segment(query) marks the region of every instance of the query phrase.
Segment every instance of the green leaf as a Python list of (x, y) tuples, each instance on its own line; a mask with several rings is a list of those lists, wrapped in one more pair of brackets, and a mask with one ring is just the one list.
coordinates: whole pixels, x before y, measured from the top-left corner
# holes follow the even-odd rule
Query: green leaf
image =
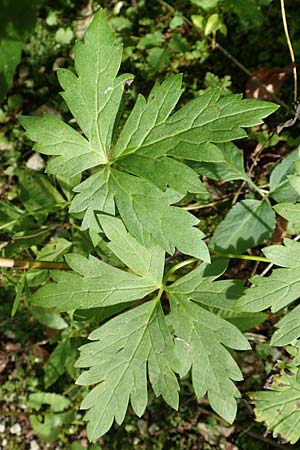
[(131, 301), (127, 303), (123, 303), (106, 307), (93, 308), (87, 309), (80, 309), (75, 311), (73, 316), (74, 320), (78, 321), (82, 321), (86, 320), (91, 321), (98, 324), (102, 323), (111, 317), (121, 312), (129, 306), (131, 305)]
[(285, 346), (291, 343), (296, 339), (300, 338), (300, 307), (298, 306), (292, 310), (278, 322), (276, 324), (276, 328), (278, 328), (273, 335), (271, 341), (271, 345), (279, 347), (281, 346)]
[(193, 25), (198, 28), (203, 32), (204, 30), (205, 20), (204, 16), (200, 15), (192, 15), (191, 18)]
[(22, 49), (25, 45), (29, 33), (33, 31), (35, 23), (37, 10), (39, 6), (43, 3), (41, 0), (26, 0), (10, 2), (4, 0), (0, 0), (0, 8), (1, 12), (0, 19), (0, 96), (0, 104), (12, 83), (13, 75), (17, 65), (20, 61)]
[(81, 227), (82, 231), (88, 229), (92, 231), (99, 232), (99, 224), (96, 215), (97, 212), (103, 212), (114, 215), (115, 211), (114, 193), (109, 183), (110, 177), (110, 172), (108, 168), (104, 168), (104, 169), (94, 174), (78, 185), (74, 190), (77, 194), (72, 201), (70, 208), (70, 213), (79, 213), (84, 212), (84, 215)]
[(106, 235), (110, 240), (108, 246), (113, 253), (127, 266), (134, 272), (145, 278), (150, 280), (159, 287), (163, 278), (164, 264), (164, 252), (159, 247), (153, 246), (149, 248), (146, 248), (137, 243), (137, 242), (130, 234), (126, 232), (125, 228), (121, 221), (112, 217), (103, 215), (100, 219), (103, 230)]
[[(121, 141), (129, 141), (126, 147), (117, 143), (118, 155), (135, 151), (145, 155), (161, 156), (167, 153), (182, 156), (189, 148), (194, 146), (197, 148), (206, 142), (219, 143), (242, 138), (248, 136), (242, 127), (249, 127), (262, 122), (262, 118), (275, 111), (277, 106), (263, 101), (251, 100), (242, 100), (241, 95), (229, 95), (220, 99), (220, 89), (208, 89), (200, 96), (190, 102), (169, 117), (169, 110), (166, 119), (159, 120), (159, 110), (142, 135), (139, 126), (136, 134), (140, 137), (139, 141), (130, 142), (130, 137), (136, 129), (140, 117), (144, 115), (144, 109), (148, 110), (144, 101), (138, 100), (139, 105), (134, 108), (128, 120), (132, 124), (129, 130), (124, 131)], [(168, 80), (161, 85), (161, 92), (165, 91), (164, 85)], [(203, 160), (199, 152), (199, 161)], [(153, 120), (158, 117), (157, 121)]]
[(220, 310), (219, 315), (235, 326), (241, 331), (244, 332), (256, 327), (266, 321), (269, 315), (260, 312), (256, 313), (246, 312), (238, 312), (233, 309), (230, 310)]
[[(244, 296), (238, 301), (236, 306), (244, 311), (253, 311), (251, 312), (261, 311), (270, 307), (273, 312), (277, 312), (299, 298), (300, 280), (300, 244), (291, 240), (285, 239), (285, 247), (277, 246), (271, 246), (263, 251), (270, 259), (272, 263), (286, 268), (273, 270), (272, 274), (267, 278), (256, 276), (251, 279), (253, 287), (247, 290)], [(281, 330), (280, 334), (286, 334), (297, 337), (298, 330), (290, 327), (294, 317), (289, 318), (290, 312), (279, 326), (288, 325)], [(276, 341), (279, 334), (273, 339)]]
[(218, 258), (211, 264), (202, 264), (188, 274), (179, 279), (168, 288), (168, 292), (173, 293), (177, 295), (186, 297), (209, 307), (225, 310), (231, 310), (236, 301), (243, 294), (243, 283), (239, 280), (223, 280), (216, 282), (213, 281), (223, 274), (226, 269), (228, 264), (228, 260)]
[(272, 311), (276, 312), (288, 305), (299, 297), (300, 279), (300, 268), (294, 268), (292, 269), (275, 269), (272, 273), (272, 275), (266, 278), (255, 277), (251, 279), (254, 286), (253, 289), (248, 290), (238, 303), (239, 307), (246, 311), (250, 311), (254, 312), (263, 310), (271, 307)]
[(295, 223), (300, 223), (300, 203), (292, 203), (285, 202), (281, 203), (278, 203), (280, 204), (274, 206), (275, 211), (281, 216), (287, 220), (287, 221)]
[[(232, 357), (224, 346), (236, 349), (249, 349), (249, 345), (247, 340), (236, 327), (217, 315), (197, 305), (190, 300), (195, 300), (200, 303), (218, 308), (227, 301), (229, 309), (233, 304), (229, 294), (227, 298), (219, 299), (218, 285), (223, 285), (223, 281), (213, 282), (214, 278), (219, 274), (217, 265), (215, 275), (211, 274), (212, 270), (210, 266), (204, 264), (180, 279), (168, 288), (168, 293), (170, 297), (171, 311), (170, 319), (175, 331), (177, 356), (181, 363), (180, 375), (184, 376), (192, 367), (192, 380), (197, 397), (201, 398), (207, 393), (211, 407), (227, 421), (232, 423), (236, 414), (236, 400), (240, 395), (232, 380), (242, 380), (242, 374)], [(233, 282), (226, 284), (226, 290), (229, 292), (234, 283)]]
[[(247, 136), (243, 128), (261, 123), (262, 119), (278, 108), (274, 104), (251, 100), (242, 100), (240, 95), (231, 95), (220, 99), (220, 89), (211, 89), (172, 114), (182, 92), (180, 75), (171, 76), (163, 82), (155, 84), (147, 100), (140, 94), (123, 128), (118, 127), (120, 116), (124, 83), (128, 75), (117, 77), (122, 55), (121, 45), (110, 29), (103, 12), (98, 11), (86, 33), (84, 41), (75, 44), (75, 73), (65, 69), (59, 70), (59, 81), (63, 88), (63, 96), (82, 132), (49, 115), (42, 117), (22, 117), (21, 121), (29, 137), (36, 142), (34, 148), (39, 152), (54, 156), (47, 166), (48, 172), (69, 178), (89, 169), (94, 169), (81, 184), (73, 189), (78, 192), (72, 203), (70, 212), (83, 215), (82, 229), (89, 229), (93, 242), (97, 244), (97, 233), (100, 229), (96, 216), (100, 212), (111, 214), (119, 213), (130, 233), (143, 244), (154, 239), (165, 251), (173, 253), (176, 248), (183, 252), (208, 261), (208, 251), (202, 240), (203, 234), (195, 228), (196, 220), (193, 216), (170, 205), (182, 198), (178, 195), (159, 193), (155, 186), (164, 191), (168, 188), (180, 193), (193, 192), (205, 194), (205, 190), (197, 175), (178, 158), (210, 162), (224, 159), (222, 152), (212, 143), (226, 142)], [(156, 70), (160, 69), (168, 57), (165, 49), (154, 47), (149, 50), (156, 61)], [(143, 203), (141, 192), (146, 196)]]
[(270, 238), (275, 228), (275, 215), (269, 203), (264, 200), (260, 201), (256, 200), (242, 200), (233, 207), (222, 222), (218, 225), (210, 242), (210, 247), (214, 250), (222, 252), (229, 252), (240, 253), (251, 247), (259, 244), (265, 240)]
[(189, 44), (186, 38), (184, 38), (179, 32), (175, 32), (177, 33), (174, 33), (168, 44), (168, 48), (175, 52), (180, 53), (187, 52), (189, 49)]
[[(114, 158), (118, 158), (124, 154), (133, 152), (142, 147), (151, 133), (151, 131), (167, 120), (175, 107), (181, 95), (182, 91), (181, 85), (182, 83), (182, 76), (179, 74), (168, 77), (164, 82), (160, 84), (156, 82), (150, 93), (147, 101), (144, 96), (139, 95), (135, 104), (123, 128), (113, 151)], [(152, 157), (151, 152), (145, 156)], [(162, 154), (166, 154), (165, 150)]]
[(75, 415), (74, 411), (71, 410), (66, 412), (46, 415), (43, 421), (41, 421), (40, 416), (32, 415), (30, 417), (30, 424), (32, 428), (41, 440), (47, 441), (56, 441), (58, 438), (62, 428), (67, 426), (71, 424), (73, 420)]
[[(70, 250), (72, 243), (63, 238), (52, 238), (41, 250), (36, 253), (36, 260), (41, 261), (49, 261), (62, 260), (62, 256)], [(30, 287), (39, 286), (48, 279), (50, 275), (50, 271), (44, 270), (29, 269), (26, 275), (28, 284)]]
[(122, 45), (111, 30), (103, 12), (100, 10), (96, 15), (85, 33), (84, 42), (80, 41), (76, 43), (74, 55), (77, 76), (69, 70), (60, 69), (58, 73), (60, 83), (64, 90), (62, 95), (77, 122), (90, 144), (91, 151), (97, 155), (100, 164), (108, 162), (108, 155), (111, 143), (114, 126), (123, 92), (124, 81), (133, 76), (125, 75), (116, 77), (121, 64), (122, 52)]
[(26, 135), (32, 140), (37, 142), (32, 149), (44, 154), (56, 156), (47, 164), (47, 172), (71, 178), (77, 174), (92, 167), (105, 163), (104, 156), (93, 149), (89, 141), (71, 127), (50, 114), (44, 114), (42, 118), (38, 117), (31, 117), (23, 116), (19, 118), (22, 125), (27, 131)]
[(76, 364), (77, 367), (90, 368), (80, 376), (76, 383), (83, 385), (96, 385), (84, 399), (81, 408), (89, 410), (85, 417), (88, 422), (88, 434), (90, 440), (94, 440), (106, 433), (112, 425), (114, 418), (119, 425), (123, 422), (130, 398), (131, 405), (136, 414), (142, 416), (147, 403), (147, 372), (156, 397), (161, 395), (168, 404), (177, 410), (178, 404), (178, 393), (179, 387), (174, 371), (176, 367), (176, 359), (173, 342), (165, 321), (161, 305), (156, 301), (151, 301), (137, 307), (111, 320), (100, 328), (92, 332), (88, 339), (95, 341), (80, 348), (81, 355)]
[(38, 410), (44, 405), (48, 405), (49, 407), (48, 411), (51, 412), (44, 416), (44, 421), (40, 421), (40, 416), (34, 415), (30, 415), (30, 422), (32, 427), (41, 439), (47, 441), (53, 441), (57, 439), (62, 426), (71, 423), (75, 413), (71, 410), (66, 412), (62, 412), (70, 405), (70, 401), (65, 397), (61, 395), (53, 393), (35, 392), (37, 393), (30, 394), (28, 399), (29, 407)]
[[(60, 203), (64, 203), (64, 199), (45, 176), (32, 170), (23, 170), (19, 169), (15, 172), (19, 179), (20, 193), (20, 199), (27, 211), (30, 211), (37, 220), (44, 220), (50, 212), (57, 207)], [(35, 210), (39, 210), (36, 213)]]
[(179, 251), (210, 262), (210, 258), (206, 244), (202, 240), (204, 235), (196, 226), (199, 222), (197, 218), (177, 207), (171, 205), (180, 200), (183, 196), (173, 191), (162, 192), (153, 185), (143, 180), (118, 171), (112, 171), (112, 177), (113, 189), (117, 206), (121, 216), (129, 232), (140, 242), (145, 246), (149, 246), (151, 242), (155, 242), (169, 253), (173, 254), (176, 247)]
[(300, 243), (297, 242), (290, 239), (285, 238), (284, 241), (285, 246), (279, 245), (274, 245), (264, 248), (263, 252), (265, 255), (272, 263), (282, 267), (295, 268), (300, 266)]
[(192, 4), (193, 4), (199, 7), (205, 9), (203, 10), (208, 10), (216, 7), (220, 1), (221, 0), (191, 0)]
[(176, 13), (172, 19), (171, 20), (169, 25), (171, 29), (177, 29), (175, 28), (182, 26), (184, 22), (184, 18), (183, 17), (180, 13)]
[(177, 348), (178, 354), (182, 359), (183, 368), (182, 375), (186, 374), (190, 367), (192, 367), (192, 380), (196, 395), (200, 399), (207, 393), (210, 405), (217, 413), (227, 421), (232, 423), (235, 417), (237, 408), (235, 399), (240, 397), (239, 391), (231, 380), (240, 381), (243, 377), (237, 365), (224, 345), (242, 350), (249, 349), (248, 343), (238, 329), (221, 318), (195, 304), (171, 295), (170, 300), (174, 313), (171, 317), (177, 339)]
[(270, 177), (270, 193), (271, 197), (279, 203), (284, 202), (292, 202), (300, 200), (300, 195), (292, 186), (289, 181), (288, 176), (296, 173), (296, 169), (294, 163), (295, 161), (299, 161), (299, 149), (292, 152), (281, 161), (272, 171)]
[(156, 31), (152, 33), (148, 33), (139, 40), (137, 47), (139, 49), (146, 49), (154, 47), (160, 47), (164, 40), (163, 34), (159, 31)]
[(148, 52), (147, 60), (149, 67), (149, 72), (153, 74), (154, 74), (161, 71), (169, 64), (170, 58), (168, 51), (166, 49), (158, 47), (152, 47)]
[(243, 154), (233, 143), (229, 142), (228, 143), (220, 144), (219, 143), (218, 148), (221, 153), (223, 158), (220, 158), (219, 152), (217, 156), (216, 162), (205, 162), (197, 163), (195, 168), (199, 174), (204, 175), (210, 178), (220, 180), (230, 181), (239, 179), (247, 181), (248, 177), (245, 171), (244, 166)]
[(66, 339), (61, 341), (59, 343), (51, 354), (45, 365), (44, 370), (45, 375), (44, 376), (44, 380), (45, 388), (47, 388), (53, 384), (64, 372), (65, 364), (68, 354), (71, 350), (70, 344), (70, 340)]
[(35, 410), (39, 410), (44, 404), (49, 405), (51, 411), (56, 412), (60, 412), (64, 410), (69, 407), (71, 403), (69, 399), (61, 395), (53, 393), (43, 392), (36, 392), (29, 395), (28, 402), (29, 407)]
[(214, 88), (219, 87), (221, 90), (221, 96), (224, 96), (232, 94), (231, 87), (232, 83), (230, 75), (225, 75), (224, 77), (220, 78), (218, 76), (211, 72), (206, 72), (204, 80), (204, 84), (206, 88)]
[(119, 166), (125, 170), (148, 180), (164, 191), (169, 187), (175, 191), (185, 195), (188, 192), (205, 194), (209, 195), (206, 189), (200, 180), (196, 172), (186, 165), (177, 160), (164, 156), (156, 158), (150, 158), (146, 156), (133, 154), (127, 156), (119, 161)]
[(31, 312), (35, 319), (42, 324), (48, 327), (56, 330), (60, 330), (64, 329), (68, 327), (68, 323), (57, 313), (51, 310), (46, 310), (48, 309), (37, 307), (31, 307)]
[(75, 273), (58, 273), (52, 276), (57, 283), (51, 283), (39, 289), (32, 297), (32, 304), (48, 308), (56, 307), (58, 311), (66, 311), (74, 309), (108, 306), (124, 302), (132, 302), (144, 297), (157, 289), (150, 281), (110, 266), (92, 256), (88, 259), (78, 255), (71, 254), (66, 257), (66, 260)]
[(22, 219), (23, 211), (15, 206), (9, 202), (0, 201), (0, 230), (6, 229), (8, 230), (12, 230), (16, 224), (20, 223)]
[(218, 13), (214, 13), (208, 17), (207, 23), (206, 23), (204, 31), (204, 35), (207, 36), (214, 33), (219, 30), (222, 34), (226, 35), (227, 33), (227, 29), (220, 16)]
[[(208, 261), (209, 257), (207, 248), (202, 239), (205, 235), (194, 226), (198, 224), (197, 219), (179, 208), (169, 205), (181, 199), (183, 195), (169, 192), (162, 192), (151, 183), (146, 181), (115, 170), (104, 169), (88, 178), (75, 189), (78, 193), (74, 198), (69, 212), (75, 213), (84, 212), (84, 216), (81, 228), (99, 231), (99, 222), (97, 218), (97, 213), (103, 211), (109, 214), (115, 214), (115, 202), (129, 232), (145, 245), (149, 245), (149, 241), (156, 241), (166, 252), (173, 253), (176, 247), (181, 251)], [(189, 187), (193, 182), (193, 187), (198, 191), (205, 194), (206, 191), (193, 171), (189, 171), (188, 167), (172, 161), (169, 166), (183, 168), (182, 173), (190, 175), (190, 183), (185, 185), (176, 175), (175, 180), (170, 183), (179, 190), (186, 191), (185, 186)], [(173, 217), (178, 217), (180, 221), (175, 222)]]
[(16, 295), (12, 306), (11, 313), (11, 317), (14, 317), (19, 307), (19, 306), (23, 293), (26, 283), (26, 276), (23, 276), (17, 284), (16, 287)]
[(62, 27), (58, 29), (55, 34), (55, 40), (58, 44), (63, 45), (68, 45), (73, 40), (74, 36), (74, 34), (71, 28), (70, 27), (66, 28), (62, 28)]
[[(134, 273), (129, 273), (109, 265), (92, 256), (88, 258), (74, 254), (67, 255), (66, 260), (73, 272), (54, 272), (53, 278), (57, 282), (45, 285), (32, 295), (32, 304), (47, 308), (56, 307), (58, 311), (63, 311), (108, 306), (136, 301), (161, 288), (164, 260), (164, 253), (159, 246), (152, 245), (147, 251), (133, 238), (129, 235), (119, 219), (103, 217), (103, 226), (111, 238), (111, 244), (112, 248), (120, 258)], [(131, 252), (126, 255), (129, 245), (131, 245)], [(140, 259), (142, 254), (145, 258), (142, 265)]]
[(279, 438), (294, 444), (299, 440), (300, 436), (299, 422), (300, 412), (299, 406), (300, 404), (300, 386), (298, 374), (299, 372), (299, 367), (289, 367), (287, 373), (283, 368), (280, 374), (272, 378), (271, 384), (268, 385), (268, 391), (253, 392), (249, 394), (255, 406), (254, 410), (257, 422), (264, 422), (269, 430), (273, 433), (274, 438)]

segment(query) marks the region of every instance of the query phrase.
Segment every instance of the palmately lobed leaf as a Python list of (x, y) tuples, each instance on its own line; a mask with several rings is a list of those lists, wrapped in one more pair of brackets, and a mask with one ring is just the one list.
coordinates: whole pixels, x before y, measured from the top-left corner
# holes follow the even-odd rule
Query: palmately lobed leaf
[[(166, 315), (162, 308), (159, 295), (153, 299), (113, 318), (89, 335), (91, 342), (80, 348), (81, 355), (75, 366), (88, 369), (80, 375), (77, 384), (94, 386), (83, 401), (82, 408), (88, 410), (85, 417), (88, 422), (88, 439), (93, 440), (104, 434), (111, 426), (114, 420), (119, 424), (123, 422), (129, 402), (138, 416), (143, 415), (147, 402), (147, 379), (148, 377), (156, 396), (161, 395), (170, 406), (177, 409), (179, 388), (176, 373), (185, 376), (191, 368), (194, 388), (198, 399), (207, 394), (212, 408), (226, 420), (232, 422), (236, 413), (236, 400), (240, 395), (233, 381), (242, 380), (242, 375), (227, 347), (234, 349), (249, 349), (249, 342), (236, 327), (199, 304), (208, 305), (216, 309), (221, 308), (218, 287), (213, 295), (213, 286), (221, 284), (224, 295), (223, 302), (228, 301), (228, 311), (232, 308), (231, 293), (226, 300), (225, 291), (235, 286), (235, 282), (227, 280), (217, 282), (213, 281), (225, 271), (228, 262), (220, 259), (211, 265), (203, 264), (171, 285), (164, 288), (170, 301), (171, 313)], [(131, 253), (131, 236), (127, 235), (128, 241), (118, 235), (123, 226), (120, 221), (107, 216), (101, 220), (104, 230), (108, 231), (111, 241), (110, 248), (118, 255), (122, 254), (122, 245), (128, 247), (127, 265), (140, 273), (148, 274), (149, 266), (145, 267), (143, 260), (149, 249), (141, 250), (140, 258)], [(154, 258), (151, 265), (156, 267), (159, 260)], [(157, 276), (161, 278), (161, 263)], [(190, 300), (197, 296), (197, 304)], [(110, 221), (114, 224), (111, 228)]]
[[(70, 211), (75, 214), (83, 214), (82, 230), (89, 229), (92, 237), (100, 231), (96, 215), (102, 212), (112, 214), (119, 213), (130, 233), (144, 245), (150, 239), (155, 239), (162, 249), (172, 254), (176, 249), (209, 262), (208, 250), (202, 239), (204, 236), (196, 226), (198, 222), (189, 212), (181, 212), (159, 194), (155, 187), (165, 193), (169, 188), (185, 196), (186, 192), (207, 194), (196, 172), (184, 164), (184, 159), (216, 163), (225, 161), (224, 154), (215, 144), (245, 137), (246, 133), (243, 128), (261, 123), (263, 118), (274, 112), (278, 106), (265, 102), (242, 99), (240, 95), (231, 95), (220, 99), (220, 89), (210, 89), (175, 112), (176, 105), (182, 92), (182, 75), (171, 76), (161, 83), (156, 82), (147, 99), (140, 94), (121, 132), (118, 128), (119, 112), (125, 82), (131, 75), (118, 76), (122, 55), (122, 45), (111, 30), (101, 9), (95, 16), (85, 35), (84, 41), (76, 43), (74, 54), (75, 72), (60, 68), (58, 75), (63, 91), (62, 95), (81, 130), (77, 131), (49, 114), (41, 118), (23, 117), (21, 121), (31, 139), (36, 141), (35, 150), (55, 157), (48, 164), (48, 172), (69, 177), (97, 167), (90, 176), (74, 189), (77, 194), (72, 203)], [(146, 197), (141, 201), (140, 188)]]
[[(212, 408), (226, 420), (232, 422), (236, 413), (236, 400), (240, 395), (234, 381), (242, 380), (242, 374), (229, 350), (249, 349), (249, 343), (237, 327), (221, 316), (222, 311), (230, 315), (244, 288), (242, 283), (232, 280), (215, 281), (226, 269), (226, 262), (217, 259), (211, 265), (203, 264), (171, 285), (167, 285), (163, 279), (165, 252), (172, 255), (176, 249), (209, 263), (210, 257), (198, 219), (177, 205), (187, 193), (207, 193), (196, 172), (185, 164), (185, 160), (207, 163), (210, 170), (221, 164), (231, 170), (229, 179), (248, 179), (243, 170), (241, 156), (235, 149), (231, 158), (225, 153), (233, 147), (227, 142), (247, 136), (244, 128), (261, 123), (263, 118), (275, 111), (277, 106), (264, 102), (242, 99), (240, 95), (231, 95), (221, 99), (219, 89), (211, 89), (176, 111), (176, 106), (181, 94), (181, 75), (176, 75), (154, 85), (147, 99), (140, 95), (123, 128), (119, 130), (119, 111), (125, 82), (130, 75), (117, 76), (122, 56), (122, 46), (110, 29), (103, 11), (98, 11), (87, 31), (83, 42), (77, 43), (75, 49), (75, 71), (59, 70), (59, 76), (64, 98), (77, 123), (74, 128), (49, 115), (39, 118), (25, 117), (21, 120), (37, 151), (55, 157), (48, 163), (48, 172), (70, 178), (88, 170), (80, 184), (74, 187), (75, 194), (69, 211), (83, 216), (82, 229), (106, 235), (109, 240), (108, 247), (125, 266), (121, 268), (112, 266), (90, 255), (89, 259), (75, 253), (65, 256), (71, 272), (53, 273), (53, 282), (38, 289), (33, 295), (32, 304), (61, 311), (88, 310), (93, 314), (100, 311), (99, 320), (107, 322), (89, 335), (90, 342), (82, 347), (77, 366), (86, 369), (76, 382), (82, 385), (94, 385), (83, 401), (82, 408), (87, 410), (88, 434), (90, 440), (96, 439), (108, 431), (115, 419), (118, 424), (123, 422), (129, 402), (136, 413), (142, 415), (147, 404), (149, 379), (155, 395), (160, 396), (175, 410), (179, 403), (177, 374), (184, 376), (191, 370), (194, 388), (198, 398), (207, 395)], [(250, 212), (242, 224), (253, 228), (246, 247), (270, 236), (275, 216), (266, 201), (246, 200), (235, 207), (217, 231), (217, 246), (240, 249), (241, 229), (235, 230), (237, 219)], [(284, 261), (288, 261), (286, 255), (280, 255)], [(271, 300), (278, 294), (275, 288)]]

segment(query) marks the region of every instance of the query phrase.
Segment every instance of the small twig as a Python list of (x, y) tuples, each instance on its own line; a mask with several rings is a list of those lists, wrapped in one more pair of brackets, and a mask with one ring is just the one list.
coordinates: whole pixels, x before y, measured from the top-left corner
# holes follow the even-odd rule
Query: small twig
[(256, 261), (252, 270), (249, 278), (251, 279), (257, 272), (257, 269), (260, 263), (260, 261)]
[(30, 269), (34, 269), (57, 270), (70, 270), (69, 266), (63, 262), (46, 261), (28, 260), (16, 259), (8, 258), (0, 258), (0, 267), (7, 268)]
[(288, 445), (288, 446), (285, 444), (283, 445), (270, 438), (266, 437), (263, 436), (255, 432), (249, 430), (244, 433), (253, 438), (271, 446), (271, 447), (276, 448), (282, 450), (287, 450), (292, 449), (292, 447)]
[[(31, 416), (51, 416), (55, 414), (55, 412), (50, 410), (48, 411), (41, 411), (37, 410), (31, 411), (24, 411), (21, 410), (17, 411), (1, 411), (0, 413), (0, 417), (10, 416), (14, 417)], [(64, 413), (66, 412), (68, 411), (64, 411)], [(80, 407), (79, 405), (78, 408)]]
[(266, 85), (259, 79), (255, 76), (241, 63), (223, 47), (223, 46), (216, 42), (214, 47), (218, 49), (226, 56), (238, 67), (253, 80), (257, 84), (268, 94), (273, 98), (273, 100), (277, 102), (277, 103), (288, 111), (290, 111), (291, 108), (283, 101), (277, 97), (274, 93), (270, 91)]
[(298, 97), (297, 88), (297, 70), (293, 48), (290, 38), (288, 29), (286, 16), (285, 9), (285, 5), (284, 0), (280, 0), (281, 10), (282, 20), (286, 39), (290, 54), (291, 60), (293, 67), (294, 87), (294, 102), (297, 102)]
[(232, 206), (236, 204), (237, 200), (246, 184), (246, 183), (245, 179), (241, 184), (234, 196), (233, 200), (232, 201)]
[[(257, 433), (250, 430), (249, 431), (249, 427), (245, 428), (239, 426), (235, 426), (235, 429), (237, 432), (245, 434), (255, 439), (265, 443), (273, 447), (273, 448), (277, 448), (281, 450), (287, 450), (292, 449), (292, 447), (288, 445), (283, 445), (270, 438), (266, 437), (263, 436)], [(211, 412), (200, 406), (197, 407), (197, 408), (199, 412), (200, 412), (205, 415), (212, 417), (219, 422), (224, 422), (224, 420), (217, 415), (212, 412)]]
[[(0, 230), (7, 228), (10, 226), (14, 225), (20, 221), (20, 219), (22, 219), (29, 216), (33, 216), (37, 213), (42, 212), (45, 210), (45, 206), (32, 210), (24, 212), (19, 210), (20, 212), (20, 216), (14, 219), (13, 219), (9, 222), (3, 223), (5, 224), (0, 225)], [(64, 201), (66, 202), (62, 202), (51, 205), (54, 208), (62, 209), (71, 204), (70, 203), (69, 201)]]
[(13, 241), (25, 239), (32, 238), (43, 234), (49, 232), (54, 229), (61, 228), (68, 228), (71, 226), (68, 224), (54, 224), (48, 227), (44, 227), (46, 228), (42, 230), (32, 234), (20, 236), (12, 236), (12, 239)]
[(271, 263), (269, 264), (268, 264), (266, 268), (261, 272), (260, 276), (264, 277), (262, 276), (264, 276), (271, 270), (274, 265), (275, 264)]
[(195, 210), (209, 208), (217, 206), (220, 204), (227, 202), (231, 197), (232, 196), (227, 196), (227, 197), (210, 203), (204, 204), (192, 204), (181, 208), (188, 211), (193, 210)]

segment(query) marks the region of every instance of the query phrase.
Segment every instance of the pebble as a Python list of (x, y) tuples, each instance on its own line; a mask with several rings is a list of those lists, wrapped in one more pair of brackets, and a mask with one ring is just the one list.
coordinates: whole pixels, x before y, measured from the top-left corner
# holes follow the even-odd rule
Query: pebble
[(27, 160), (26, 165), (28, 168), (36, 171), (40, 171), (44, 168), (45, 164), (44, 160), (43, 159), (38, 153), (35, 153)]
[(22, 431), (21, 427), (19, 423), (14, 424), (11, 428), (10, 426), (10, 430), (9, 430), (11, 434), (14, 434), (18, 436), (21, 435), (21, 431)]
[(35, 440), (32, 440), (30, 444), (30, 450), (40, 450), (40, 448), (38, 444)]

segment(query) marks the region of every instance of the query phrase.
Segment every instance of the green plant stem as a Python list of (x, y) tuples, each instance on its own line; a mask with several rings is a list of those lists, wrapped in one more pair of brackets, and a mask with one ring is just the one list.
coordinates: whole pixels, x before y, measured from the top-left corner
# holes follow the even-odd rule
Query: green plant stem
[(230, 253), (213, 252), (212, 258), (213, 257), (222, 257), (232, 259), (239, 259), (246, 260), (263, 262), (270, 263), (270, 262), (267, 258), (259, 256), (251, 255), (246, 255)]
[(210, 203), (204, 204), (191, 204), (181, 208), (188, 211), (202, 209), (214, 207), (226, 202), (230, 200), (231, 196), (229, 196), (227, 197)]
[(69, 266), (63, 262), (46, 261), (28, 260), (19, 259), (5, 258), (0, 258), (0, 267), (9, 268), (29, 269), (60, 270), (70, 270)]
[(173, 266), (166, 274), (163, 281), (163, 285), (170, 277), (170, 276), (178, 270), (188, 265), (199, 261), (199, 259), (195, 258), (189, 258), (189, 259), (182, 261)]
[[(212, 257), (213, 258), (218, 258), (222, 257), (232, 259), (237, 259), (255, 261), (263, 262), (268, 263), (270, 262), (267, 258), (253, 255), (246, 255), (229, 253), (213, 252)], [(186, 266), (200, 261), (199, 259), (195, 258), (190, 258), (188, 259), (180, 262), (173, 266), (166, 274), (164, 278), (163, 284), (164, 284), (169, 280), (170, 276), (176, 272), (177, 271)]]
[(297, 69), (295, 61), (295, 57), (292, 44), (290, 39), (287, 22), (285, 10), (285, 5), (284, 0), (280, 0), (281, 10), (282, 20), (286, 39), (290, 54), (292, 64), (293, 68), (294, 88), (294, 102), (297, 102), (298, 98), (297, 85)]
[[(44, 261), (30, 260), (26, 259), (0, 258), (0, 267), (5, 268), (31, 269), (44, 270), (70, 270), (69, 266), (65, 262)], [(258, 256), (237, 254), (230, 253), (212, 252), (212, 258), (221, 257), (232, 259), (238, 259), (256, 261), (264, 262), (268, 263), (270, 262), (267, 258)], [(164, 279), (165, 283), (173, 273), (186, 266), (201, 261), (197, 258), (190, 258), (180, 262), (173, 266), (166, 274)]]
[(266, 195), (262, 192), (261, 191), (257, 185), (249, 178), (246, 179), (248, 180), (245, 180), (253, 189), (254, 190), (264, 199), (266, 198)]

